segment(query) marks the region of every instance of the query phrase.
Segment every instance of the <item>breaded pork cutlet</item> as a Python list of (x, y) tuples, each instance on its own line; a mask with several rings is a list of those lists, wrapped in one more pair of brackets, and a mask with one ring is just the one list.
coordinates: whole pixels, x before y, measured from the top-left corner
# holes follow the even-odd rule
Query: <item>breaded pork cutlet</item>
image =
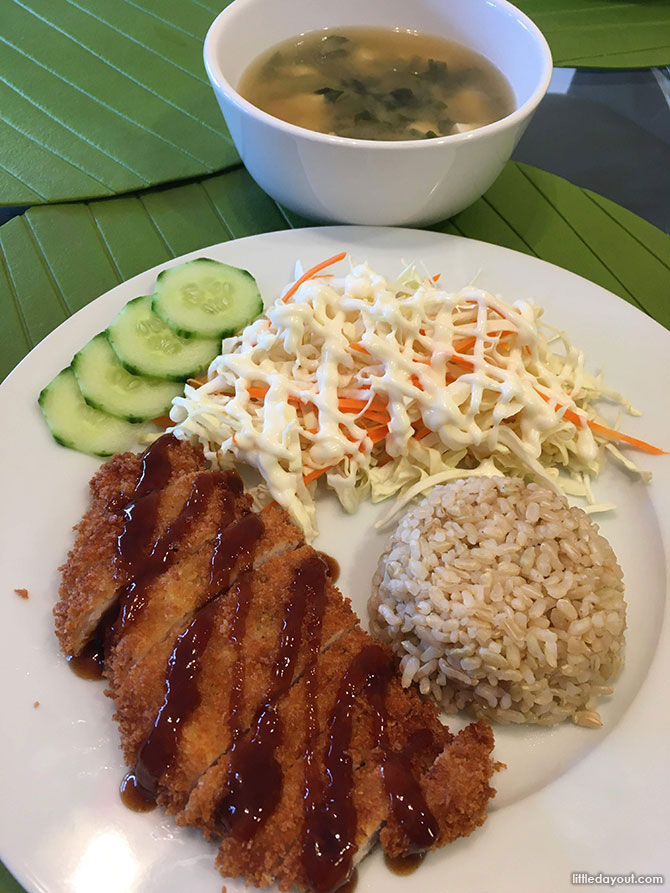
[[(251, 498), (242, 493), (241, 479), (233, 472), (199, 471), (179, 475), (171, 479), (164, 489), (152, 492), (131, 501), (125, 509), (125, 520), (119, 535), (114, 555), (100, 568), (96, 576), (95, 605), (98, 621), (90, 638), (102, 638), (106, 653), (120, 637), (120, 630), (131, 627), (148, 595), (148, 588), (157, 585), (174, 564), (213, 541), (220, 527), (250, 511)], [(77, 612), (84, 600), (70, 599), (69, 628), (81, 630), (85, 624), (76, 625), (80, 618)], [(128, 538), (128, 530), (138, 523), (144, 528), (142, 548), (131, 547), (137, 540)], [(91, 616), (89, 592), (84, 618), (88, 627)]]
[[(415, 848), (433, 848), (471, 831), (484, 820), (486, 804), (493, 792), (488, 783), (494, 767), (490, 758), (494, 738), (485, 723), (470, 727), (456, 739), (441, 725), (432, 704), (422, 701), (415, 691), (405, 692), (395, 676), (390, 677), (383, 698), (383, 741), (380, 745), (379, 704), (364, 694), (371, 667), (386, 667), (386, 674), (394, 674), (395, 662), (390, 650), (375, 644), (358, 626), (317, 656), (312, 675), (306, 672), (277, 705), (277, 722), (282, 740), (272, 757), (280, 767), (281, 782), (272, 792), (272, 759), (258, 760), (253, 767), (262, 796), (245, 796), (239, 787), (234, 753), (217, 761), (200, 779), (177, 823), (201, 827), (209, 838), (223, 837), (216, 863), (223, 876), (242, 877), (261, 887), (277, 882), (280, 889), (333, 889), (367, 853), (379, 835), (389, 856), (407, 855)], [(394, 808), (388, 787), (397, 799), (410, 799), (415, 777), (415, 803), (423, 803), (431, 817), (408, 838), (405, 813)], [(313, 719), (309, 722), (310, 684), (313, 688)], [(251, 747), (254, 728), (239, 746)], [(314, 852), (331, 853), (331, 866), (326, 855), (316, 859)], [(344, 847), (333, 846), (333, 840), (347, 841)], [(357, 672), (361, 659), (369, 665)], [(247, 819), (234, 821), (241, 811)], [(460, 773), (460, 757), (467, 770)], [(306, 826), (315, 830), (306, 836)]]
[[(264, 713), (262, 701), (258, 706), (256, 720), (238, 741), (233, 752), (224, 754), (200, 778), (184, 810), (177, 818), (178, 824), (199, 826), (208, 838), (216, 839), (229, 834), (221, 846), (217, 863), (226, 876), (245, 877), (258, 886), (265, 886), (275, 879), (277, 870), (293, 841), (299, 839), (303, 818), (303, 800), (306, 765), (305, 756), (310, 738), (307, 696), (308, 688), (320, 693), (314, 700), (314, 721), (320, 728), (326, 724), (333, 696), (347, 667), (366, 642), (366, 634), (356, 625), (328, 647), (318, 651), (309, 673), (303, 673), (285, 695), (277, 701), (275, 709), (276, 747), (267, 749), (266, 759), (257, 761), (257, 779), (246, 778), (245, 765), (254, 749), (253, 740), (258, 739)], [(356, 728), (356, 742), (363, 748), (370, 743), (361, 726)], [(279, 772), (273, 772), (273, 760), (278, 764)]]
[[(182, 809), (200, 775), (246, 731), (267, 698), (278, 698), (303, 672), (311, 654), (307, 638), (301, 635), (303, 613), (311, 607), (295, 596), (293, 580), (310, 561), (319, 565), (318, 570), (325, 578), (326, 567), (311, 547), (305, 546), (267, 560), (260, 568), (239, 578), (232, 587), (205, 606), (176, 640), (163, 643), (138, 662), (116, 689), (117, 714), (126, 761), (135, 768), (137, 780), (171, 813)], [(340, 597), (327, 599), (321, 626), (319, 647), (325, 648), (359, 622), (348, 602)], [(174, 704), (180, 705), (178, 742), (176, 748), (171, 729), (179, 710)], [(191, 661), (188, 675), (181, 674), (180, 663)], [(285, 678), (278, 680), (277, 660), (286, 672)], [(174, 753), (167, 755), (165, 744), (167, 738)], [(192, 671), (196, 659), (199, 670)]]
[[(256, 569), (268, 560), (298, 547), (303, 543), (302, 534), (290, 521), (286, 513), (273, 505), (260, 514), (248, 513), (249, 497), (242, 497), (235, 500), (235, 520), (222, 527), (216, 512), (209, 512), (203, 520), (208, 529), (204, 530), (199, 548), (194, 551), (182, 547), (180, 557), (163, 573), (147, 584), (141, 596), (143, 604), (107, 649), (105, 657), (105, 674), (110, 681), (111, 691), (121, 697), (124, 690), (135, 688), (137, 675), (130, 672), (132, 667), (156, 646), (156, 652), (146, 664), (155, 667), (154, 674), (164, 680), (167, 661), (177, 636), (189, 623), (195, 611), (207, 601), (234, 583), (246, 560)], [(147, 679), (146, 668), (140, 672), (143, 679)]]
[[(116, 612), (106, 639), (106, 669), (129, 771), (127, 781), (145, 800), (160, 803), (184, 825), (194, 825), (220, 842), (216, 864), (222, 874), (266, 885), (330, 893), (346, 881), (355, 865), (378, 839), (390, 858), (426, 851), (468, 834), (484, 822), (494, 769), (492, 729), (480, 720), (455, 737), (439, 722), (436, 705), (401, 687), (392, 650), (371, 640), (331, 579), (327, 562), (310, 547), (278, 506), (254, 514), (235, 473), (203, 472), (193, 451), (163, 437), (141, 457), (114, 460), (92, 485), (93, 505), (79, 527), (78, 540), (64, 571), (57, 625), (62, 647), (69, 655), (90, 632), (93, 619), (106, 599)], [(112, 521), (113, 535), (99, 553), (92, 541), (107, 519)], [(90, 600), (83, 591), (99, 560), (100, 579)]]
[[(434, 730), (431, 737), (424, 734), (433, 726), (422, 706), (435, 713), (434, 705), (421, 701), (416, 690), (404, 691), (396, 675), (390, 681), (382, 702), (387, 739), (381, 743), (378, 711), (365, 705), (366, 693), (359, 689), (353, 702), (351, 743), (341, 748), (337, 728), (341, 721), (336, 705), (329, 715), (326, 734), (318, 742), (315, 778), (311, 778), (299, 763), (293, 767), (296, 786), (303, 776), (302, 801), (295, 801), (284, 813), (288, 819), (294, 809), (302, 812), (303, 822), (281, 862), (273, 867), (274, 880), (282, 891), (294, 888), (323, 892), (337, 889), (350, 875), (352, 870), (379, 840), (386, 855), (395, 860), (437, 848), (472, 832), (485, 821), (487, 803), (495, 793), (489, 782), (497, 766), (491, 758), (494, 743), (491, 728), (483, 722), (470, 725), (456, 737)], [(216, 865), (224, 875), (239, 865), (229, 838), (221, 845)], [(383, 649), (369, 641), (354, 661), (367, 652), (381, 654)], [(408, 694), (417, 702), (416, 709), (405, 715), (405, 701)], [(370, 737), (365, 747), (365, 732), (357, 738), (356, 727), (361, 725)], [(395, 659), (387, 652), (384, 658), (395, 671)], [(349, 771), (341, 771), (343, 757), (351, 763)], [(394, 719), (394, 709), (400, 709), (404, 718)]]
[[(246, 570), (259, 568), (271, 559), (275, 559), (303, 545), (303, 535), (290, 521), (286, 513), (277, 506), (271, 506), (259, 514), (249, 513), (222, 529), (214, 540), (201, 550), (180, 560), (149, 589), (146, 603), (134, 622), (125, 629), (118, 642), (108, 652), (106, 674), (111, 686), (107, 693), (117, 701), (120, 719), (123, 723), (122, 743), (128, 763), (134, 762), (137, 748), (151, 727), (164, 697), (168, 663), (178, 637), (190, 624), (195, 614), (206, 602), (227, 591)], [(125, 721), (126, 711), (130, 711), (131, 720)], [(257, 584), (267, 577), (265, 572)]]
[[(451, 744), (446, 746), (429, 769), (418, 778), (427, 806), (435, 819), (437, 831), (433, 847), (438, 848), (470, 834), (485, 822), (488, 802), (496, 794), (490, 783), (493, 771), (502, 768), (502, 764), (492, 762), (491, 756), (494, 746), (494, 736), (491, 727), (481, 719), (461, 730)], [(393, 858), (407, 856), (407, 836), (401, 823), (391, 813), (380, 833), (380, 842), (387, 856)]]
[[(60, 599), (54, 609), (57, 636), (66, 655), (71, 656), (79, 654), (91, 637), (100, 619), (115, 599), (117, 591), (128, 576), (116, 565), (117, 543), (125, 524), (124, 508), (133, 498), (147, 465), (146, 454), (122, 453), (101, 466), (90, 482), (91, 505), (75, 528), (77, 536), (67, 561), (61, 568)], [(162, 491), (173, 478), (203, 470), (206, 465), (201, 451), (172, 437), (159, 440), (160, 445), (152, 455), (159, 458), (153, 480)], [(145, 495), (153, 491), (145, 487), (138, 492)], [(145, 484), (153, 484), (145, 475)]]
[[(234, 751), (221, 757), (200, 779), (185, 809), (177, 818), (178, 824), (199, 826), (211, 839), (223, 838), (217, 859), (217, 866), (224, 876), (243, 877), (262, 887), (272, 883), (286, 872), (285, 866), (293, 848), (302, 849), (305, 792), (310, 769), (321, 771), (323, 737), (341, 680), (350, 664), (367, 642), (366, 634), (357, 626), (319, 654), (309, 672), (304, 674), (276, 704), (276, 748), (262, 759), (251, 760), (260, 724), (258, 720), (238, 743)], [(357, 780), (349, 800), (358, 800), (358, 836), (369, 828), (372, 835), (378, 829), (384, 804), (375, 784), (370, 785), (370, 776), (378, 776), (378, 756), (373, 738), (373, 719), (368, 703), (361, 700), (361, 710), (352, 726), (352, 738), (348, 751)], [(309, 690), (315, 694), (310, 718)], [(273, 761), (280, 771), (273, 772)]]

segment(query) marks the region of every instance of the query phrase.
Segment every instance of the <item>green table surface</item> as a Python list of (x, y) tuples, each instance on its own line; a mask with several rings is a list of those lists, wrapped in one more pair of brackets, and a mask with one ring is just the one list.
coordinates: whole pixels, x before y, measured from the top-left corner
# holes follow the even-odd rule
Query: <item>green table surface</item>
[[(123, 280), (171, 258), (214, 243), (258, 233), (312, 224), (282, 209), (255, 185), (243, 167), (174, 187), (110, 199), (35, 207), (0, 227), (0, 379), (4, 378), (28, 351), (71, 314)], [(551, 174), (511, 161), (491, 189), (468, 209), (433, 229), (495, 243), (547, 260), (594, 281), (643, 310), (666, 327), (670, 327), (670, 236), (614, 203)]]
[[(0, 103), (0, 205), (18, 206), (114, 195), (188, 177), (224, 170), (239, 161), (203, 68), (202, 43), (210, 23), (229, 0), (135, 0), (123, 3), (103, 0), (3, 0), (0, 40)], [(614, 68), (670, 65), (670, 0), (519, 0), (518, 5), (533, 18), (549, 40), (556, 66)]]
[(532, 18), (545, 35), (552, 51), (555, 65), (563, 67), (625, 68), (662, 66), (670, 64), (670, 0), (572, 0), (515, 0), (515, 4)]
[[(219, 242), (267, 231), (312, 225), (309, 221), (285, 211), (260, 190), (241, 166), (229, 171), (176, 186), (127, 196), (87, 202), (36, 207), (0, 226), (0, 379), (7, 375), (30, 349), (73, 313), (115, 285), (145, 269), (181, 254)], [(494, 243), (549, 261), (583, 276), (614, 292), (670, 329), (670, 237), (637, 216), (610, 201), (555, 176), (526, 165), (510, 162), (485, 196), (451, 220), (435, 225), (435, 230)], [(0, 864), (0, 893), (21, 893), (21, 888)]]

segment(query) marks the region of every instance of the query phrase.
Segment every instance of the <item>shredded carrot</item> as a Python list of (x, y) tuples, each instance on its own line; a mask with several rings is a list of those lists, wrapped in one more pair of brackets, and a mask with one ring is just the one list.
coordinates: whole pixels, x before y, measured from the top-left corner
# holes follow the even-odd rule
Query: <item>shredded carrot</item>
[(329, 466), (322, 469), (317, 469), (310, 472), (306, 475), (303, 475), (303, 480), (305, 484), (307, 484), (316, 479), (328, 471), (335, 466)]
[(418, 426), (415, 428), (414, 439), (419, 441), (426, 437), (428, 434), (432, 433), (430, 428), (428, 428), (425, 424), (419, 423), (413, 423)]
[[(372, 455), (372, 464), (380, 469), (395, 459), (389, 455), (392, 398), (375, 393), (381, 379), (376, 378), (378, 358), (373, 358), (369, 349), (361, 342), (351, 342), (349, 333), (348, 348), (359, 355), (358, 362), (349, 354), (347, 385), (337, 389), (336, 406), (341, 414), (336, 416), (335, 425), (342, 448), (340, 460), (322, 468), (310, 468), (309, 448), (313, 441), (318, 443), (324, 421), (318, 409), (325, 393), (313, 394), (311, 389), (319, 389), (319, 380), (293, 378), (290, 371), (285, 372), (286, 386), (294, 393), (284, 398), (284, 406), (291, 405), (300, 424), (300, 450), (304, 461), (302, 479), (307, 486), (341, 465), (343, 461), (355, 469)], [(441, 364), (440, 380), (444, 376), (444, 388), (454, 382), (467, 380), (478, 365), (474, 349), (485, 347), (500, 351), (497, 357), (488, 357), (491, 370), (497, 361), (504, 379), (510, 351), (532, 353), (528, 344), (518, 345), (515, 310), (487, 302), (460, 297), (453, 319), (453, 342), (433, 347), (432, 327), (439, 329), (437, 322), (424, 317), (422, 328), (409, 327), (399, 348), (402, 352), (404, 382), (411, 381), (416, 389), (423, 391), (422, 380), (424, 372), (414, 372), (420, 364), (437, 370), (439, 358)], [(596, 432), (600, 440), (607, 438), (627, 444), (654, 455), (670, 455), (662, 449), (589, 420), (584, 409), (573, 411), (537, 390), (542, 398), (570, 424)], [(347, 252), (343, 251), (309, 268), (287, 290), (281, 301), (288, 302), (304, 283), (317, 278), (326, 283), (336, 274), (322, 271), (347, 257)], [(405, 409), (411, 413), (411, 436), (417, 444), (435, 432), (424, 423), (416, 408), (423, 400), (415, 401), (413, 410), (411, 388), (410, 393), (403, 397)], [(269, 388), (261, 372), (247, 386), (248, 399), (256, 401), (252, 411), (260, 413), (268, 397)], [(200, 387), (206, 382), (194, 377), (188, 383)], [(170, 425), (170, 419), (166, 416), (154, 420), (160, 424)], [(435, 283), (442, 277), (438, 272), (429, 278)], [(369, 337), (359, 328), (355, 337)], [(566, 393), (558, 392), (560, 398), (570, 399)], [(309, 334), (304, 334), (302, 344), (309, 341)], [(537, 388), (549, 389), (535, 380)], [(424, 446), (411, 452), (428, 451)], [(488, 389), (495, 391), (497, 385), (491, 384)], [(431, 350), (438, 351), (431, 360)], [(348, 326), (342, 334), (351, 332)]]
[[(249, 396), (253, 399), (264, 400), (269, 388), (267, 387), (260, 387), (252, 386), (247, 389)], [(301, 401), (298, 397), (292, 396), (288, 396), (288, 403), (295, 406), (304, 405), (310, 405), (309, 403)]]
[(338, 407), (341, 411), (346, 412), (358, 413), (367, 409), (379, 413), (385, 413), (388, 421), (387, 405), (386, 401), (379, 397), (375, 396), (371, 401), (361, 399), (342, 397), (338, 398)]
[(476, 336), (471, 336), (461, 341), (455, 342), (453, 345), (453, 350), (459, 353), (469, 349), (474, 346), (477, 340)]
[(338, 399), (338, 407), (341, 411), (354, 413), (359, 412), (367, 407), (367, 401), (353, 398), (346, 398), (342, 397)]
[(194, 387), (201, 387), (206, 383), (207, 379), (192, 378), (188, 378), (186, 383)]
[[(588, 419), (568, 408), (562, 413), (565, 419), (578, 427), (583, 427), (584, 423), (592, 430), (609, 438), (623, 442), (638, 448), (645, 452), (655, 455), (670, 455), (668, 452), (646, 442), (632, 437)], [(537, 391), (545, 402), (550, 402), (550, 398), (546, 395)], [(557, 403), (555, 408), (561, 411), (564, 407)]]
[(314, 266), (305, 272), (289, 289), (283, 298), (283, 302), (287, 302), (303, 283), (314, 277), (319, 272), (329, 266), (340, 261), (345, 257), (347, 252), (342, 252)]
[[(622, 441), (654, 455), (670, 455), (670, 453), (646, 442), (632, 437), (601, 425), (592, 421), (586, 421), (591, 429), (601, 434), (610, 438)], [(568, 412), (571, 416), (576, 415), (568, 410), (565, 415), (568, 417)]]
[[(304, 483), (307, 484), (318, 478), (336, 466), (332, 465), (321, 469), (315, 469), (303, 476)], [(379, 426), (384, 429), (383, 434), (375, 433), (372, 439), (373, 439), (375, 443), (382, 439), (388, 431), (387, 426)], [(378, 429), (374, 428), (368, 430), (368, 436), (370, 436), (370, 432), (378, 432)], [(390, 457), (387, 456), (384, 462), (378, 464), (386, 464), (386, 461), (390, 461)]]
[[(365, 418), (382, 423), (388, 422), (390, 418), (386, 409), (386, 402), (376, 397), (371, 401), (344, 397), (338, 399), (338, 407), (343, 412), (359, 413)], [(269, 388), (252, 386), (246, 390), (252, 399), (264, 400)], [(301, 401), (298, 397), (288, 396), (288, 402), (293, 405), (313, 405), (306, 401)]]
[(345, 437), (352, 443), (357, 443), (359, 439), (352, 435), (348, 429), (344, 425), (340, 424), (340, 428)]
[[(495, 313), (499, 316), (504, 319), (508, 318), (503, 312), (492, 305), (488, 302), (488, 309)], [(476, 300), (471, 299), (467, 299), (464, 303), (476, 305), (480, 303)]]
[(361, 413), (361, 418), (365, 419), (382, 424), (386, 424), (390, 421), (390, 417), (388, 413), (384, 412), (379, 412), (372, 410), (368, 409)]
[(168, 415), (164, 415), (151, 419), (152, 422), (160, 427), (166, 428), (173, 425), (172, 421)]
[(381, 411), (363, 407), (360, 409), (354, 408), (348, 409), (344, 408), (340, 405), (339, 407), (342, 412), (348, 412), (356, 414), (361, 418), (382, 424), (387, 424), (390, 420), (390, 415), (385, 411)]
[(458, 356), (453, 356), (449, 362), (460, 366), (469, 370), (474, 368), (474, 361), (466, 357)]
[(252, 386), (247, 389), (249, 396), (253, 399), (258, 399), (263, 400), (265, 397), (269, 389), (268, 387), (258, 387)]
[(380, 425), (367, 429), (366, 434), (374, 444), (378, 443), (385, 438), (388, 433), (388, 425)]

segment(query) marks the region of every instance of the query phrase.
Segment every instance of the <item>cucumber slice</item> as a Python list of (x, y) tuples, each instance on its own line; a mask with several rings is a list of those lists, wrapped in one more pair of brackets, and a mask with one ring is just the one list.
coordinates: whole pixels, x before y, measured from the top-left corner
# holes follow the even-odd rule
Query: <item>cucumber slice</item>
[(183, 384), (163, 379), (152, 378), (127, 372), (109, 343), (105, 334), (101, 333), (96, 336), (73, 357), (72, 367), (80, 390), (86, 402), (95, 408), (130, 422), (142, 422), (168, 413), (173, 398), (183, 394)]
[(218, 354), (221, 346), (219, 340), (199, 338), (187, 339), (180, 337), (151, 310), (152, 296), (143, 296), (130, 301), (113, 320), (106, 333), (113, 350), (126, 369), (132, 373), (178, 381), (201, 374)]
[(91, 407), (85, 401), (80, 391), (72, 367), (66, 367), (40, 393), (38, 402), (54, 439), (64, 446), (96, 456), (109, 456), (137, 446), (140, 435), (156, 430), (154, 426), (132, 424)]
[(199, 258), (162, 271), (158, 276), (152, 305), (154, 312), (178, 334), (185, 337), (216, 337), (220, 339), (239, 332), (263, 311), (263, 303), (255, 279), (247, 271), (207, 258)]

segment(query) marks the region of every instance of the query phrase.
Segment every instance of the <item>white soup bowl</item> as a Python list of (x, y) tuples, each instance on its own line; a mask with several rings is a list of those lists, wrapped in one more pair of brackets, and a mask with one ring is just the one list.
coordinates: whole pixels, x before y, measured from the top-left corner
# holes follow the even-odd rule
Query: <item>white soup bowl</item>
[[(238, 151), (251, 176), (277, 202), (308, 217), (323, 221), (375, 225), (427, 225), (454, 215), (480, 197), (496, 179), (524, 131), (548, 86), (552, 69), (551, 52), (542, 34), (527, 16), (504, 0), (295, 0), (234, 0), (213, 22), (205, 40), (204, 57), (207, 73)], [(241, 77), (251, 62), (274, 45), (305, 32), (350, 26), (390, 27), (427, 33), (459, 42), (487, 58), (506, 76), (514, 95), (515, 109), (503, 119), (464, 133), (423, 140), (378, 141), (347, 138), (316, 132), (285, 122), (255, 107), (236, 91)]]

